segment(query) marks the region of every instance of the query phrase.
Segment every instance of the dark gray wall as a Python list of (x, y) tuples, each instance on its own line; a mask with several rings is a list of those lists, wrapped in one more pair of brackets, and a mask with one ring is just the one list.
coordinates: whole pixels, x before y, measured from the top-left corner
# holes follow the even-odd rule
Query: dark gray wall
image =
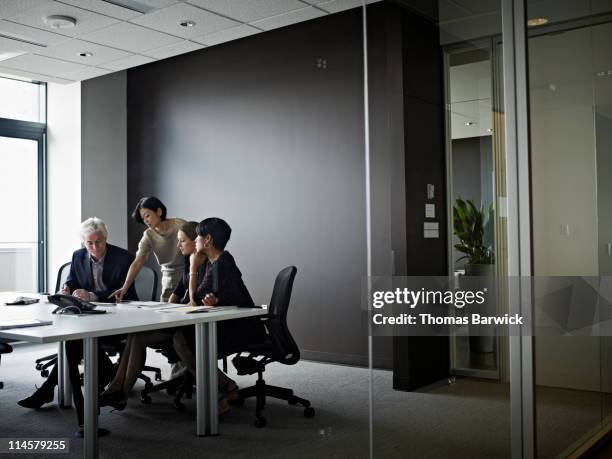
[[(157, 195), (168, 205), (169, 215), (198, 220), (211, 216), (226, 218), (234, 230), (228, 249), (234, 254), (256, 303), (268, 303), (275, 274), (286, 265), (295, 264), (298, 268), (288, 323), (305, 357), (349, 364), (367, 364), (367, 336), (361, 320), (361, 286), (366, 270), (362, 24), (361, 9), (355, 9), (133, 69), (128, 72), (128, 197), (131, 206), (143, 195)], [(402, 13), (394, 6), (383, 3), (369, 6), (368, 26), (373, 32), (369, 39), (374, 275), (408, 274), (408, 259), (413, 273), (420, 266), (429, 274), (445, 263), (444, 238), (423, 244), (424, 183), (417, 198), (407, 204), (406, 183), (409, 170), (412, 182), (436, 183), (436, 205), (443, 216), (444, 177), (442, 112), (439, 106), (430, 106), (423, 115), (422, 105), (406, 102), (404, 83), (416, 83), (404, 75), (407, 45), (419, 59), (422, 39), (406, 43)], [(374, 365), (389, 368), (393, 365), (393, 340), (379, 339), (374, 348)], [(448, 351), (446, 339), (423, 352), (416, 346), (412, 354), (444, 362)], [(412, 139), (405, 136), (404, 118), (437, 121)], [(143, 228), (131, 223), (129, 230), (130, 247), (134, 250)], [(420, 229), (409, 242), (419, 253), (407, 247), (407, 218), (413, 230)], [(428, 76), (439, 73), (437, 47)], [(434, 92), (438, 102), (441, 85), (425, 88)], [(407, 166), (404, 154), (412, 155)], [(424, 368), (419, 362), (411, 368)]]
[(127, 247), (127, 195), (126, 186), (127, 178), (126, 85), (126, 71), (109, 74), (86, 82), (81, 85), (81, 211), (82, 219), (97, 215), (104, 220), (109, 230), (109, 241), (121, 247)]
[[(158, 195), (169, 207), (169, 215), (198, 220), (215, 215), (228, 220), (234, 231), (227, 249), (233, 253), (256, 302), (268, 303), (275, 274), (290, 263), (298, 267), (289, 319), (290, 326), (305, 356), (350, 363), (366, 363), (367, 340), (361, 329), (360, 296), (362, 275), (366, 272), (365, 248), (362, 37), (361, 10), (353, 10), (130, 70), (128, 78), (128, 198), (131, 205), (142, 195)], [(143, 228), (131, 223), (129, 230), (130, 249), (134, 250)], [(317, 67), (318, 59), (327, 60), (327, 69)]]

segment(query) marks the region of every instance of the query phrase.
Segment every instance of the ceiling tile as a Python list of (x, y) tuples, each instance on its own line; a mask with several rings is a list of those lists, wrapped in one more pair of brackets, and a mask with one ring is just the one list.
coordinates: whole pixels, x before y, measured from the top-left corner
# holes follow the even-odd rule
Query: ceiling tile
[(180, 38), (171, 36), (163, 33), (151, 30), (137, 25), (123, 22), (109, 27), (86, 35), (80, 38), (88, 41), (121, 49), (137, 53), (144, 51), (169, 45), (181, 41)]
[(315, 5), (321, 3), (323, 3), (329, 0), (302, 0), (300, 1)]
[(13, 69), (0, 66), (0, 73), (8, 76), (23, 77), (36, 81), (41, 81), (58, 83), (63, 84), (70, 84), (75, 81), (63, 78), (53, 77), (53, 76)]
[(21, 70), (53, 76), (60, 77), (64, 77), (69, 73), (73, 73), (77, 71), (87, 69), (87, 66), (75, 63), (67, 62), (42, 56), (30, 54), (25, 54), (2, 62), (3, 67)]
[(112, 70), (104, 69), (96, 67), (90, 67), (90, 68), (66, 75), (66, 78), (77, 81), (85, 80), (97, 77), (114, 72)]
[(193, 38), (192, 40), (209, 46), (241, 38), (261, 32), (260, 30), (247, 25), (241, 25), (236, 27), (235, 27), (211, 34), (200, 37)]
[(10, 59), (26, 53), (23, 51), (16, 50), (14, 49), (10, 49), (2, 45), (2, 39), (0, 39), (0, 62), (4, 60)]
[[(126, 57), (130, 56), (131, 53), (76, 39), (74, 39), (58, 45), (35, 52), (38, 54), (78, 63), (85, 65), (94, 66)], [(93, 55), (89, 57), (82, 57), (77, 54), (82, 52), (91, 52)]]
[(62, 3), (68, 4), (87, 10), (122, 20), (129, 20), (141, 15), (143, 14), (138, 11), (120, 6), (101, 0), (58, 0)]
[(141, 65), (155, 61), (155, 59), (145, 56), (137, 55), (132, 55), (132, 56), (107, 63), (102, 66), (104, 68), (116, 71), (125, 69)]
[(50, 4), (53, 0), (0, 0), (0, 18), (5, 18), (13, 16), (21, 13), (33, 8), (44, 6), (46, 4)]
[[(179, 3), (166, 8), (160, 9), (132, 20), (131, 22), (160, 31), (185, 38), (189, 38), (215, 32), (238, 25), (238, 22), (223, 17), (218, 15), (184, 3)], [(182, 27), (179, 22), (189, 20), (195, 22), (195, 25), (191, 27)]]
[[(119, 22), (117, 19), (112, 18), (68, 5), (56, 2), (53, 2), (37, 8), (31, 9), (23, 13), (12, 16), (8, 18), (9, 20), (33, 27), (72, 37), (76, 37)], [(72, 28), (64, 29), (52, 29), (44, 23), (44, 18), (51, 15), (61, 15), (74, 17), (78, 23)]]
[(322, 16), (327, 14), (323, 11), (312, 7), (307, 7), (298, 10), (294, 10), (290, 12), (267, 18), (251, 23), (254, 26), (267, 30), (278, 28), (308, 20)]
[[(26, 26), (3, 20), (0, 20), (0, 34), (1, 34), (34, 43), (50, 46), (58, 44), (69, 40), (70, 38), (65, 36), (32, 27)], [(36, 50), (41, 47), (34, 45)]]
[(298, 0), (194, 0), (188, 0), (189, 3), (243, 22), (249, 22), (276, 15), (296, 9), (302, 8), (306, 5)]
[(46, 49), (46, 48), (39, 46), (21, 42), (19, 41), (0, 37), (0, 55), (6, 53), (17, 52), (16, 56), (17, 55), (29, 52), (34, 52)]
[[(326, 2), (317, 4), (317, 7), (321, 8), (331, 13), (334, 13), (362, 6), (362, 0), (334, 0)], [(381, 0), (367, 0), (367, 4), (379, 2)]]
[[(162, 8), (166, 7), (179, 2), (179, 0), (131, 0), (130, 3), (139, 3), (155, 9)], [(120, 0), (114, 0), (117, 1), (122, 1)]]
[(146, 55), (158, 59), (162, 59), (189, 52), (199, 49), (203, 48), (205, 45), (186, 40), (181, 42), (171, 45), (143, 52)]

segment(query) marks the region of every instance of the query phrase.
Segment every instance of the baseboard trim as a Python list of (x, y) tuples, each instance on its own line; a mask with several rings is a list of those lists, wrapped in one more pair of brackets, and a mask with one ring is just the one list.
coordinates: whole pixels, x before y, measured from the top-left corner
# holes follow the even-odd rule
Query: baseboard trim
[[(364, 367), (368, 367), (368, 361), (367, 356), (351, 354), (332, 353), (304, 349), (300, 350), (302, 358), (313, 361), (338, 364)], [(375, 358), (373, 362), (373, 367), (377, 369), (382, 369), (391, 370), (393, 367), (393, 360), (389, 359)]]

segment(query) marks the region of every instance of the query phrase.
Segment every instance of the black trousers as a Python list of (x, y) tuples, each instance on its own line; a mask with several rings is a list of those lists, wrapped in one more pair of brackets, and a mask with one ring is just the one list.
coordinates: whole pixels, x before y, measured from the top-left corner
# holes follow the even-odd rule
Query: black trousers
[[(80, 362), (83, 360), (83, 340), (66, 341), (66, 356), (68, 367), (68, 373), (73, 395), (73, 401), (77, 416), (79, 426), (83, 424), (84, 420), (84, 401), (81, 386), (79, 367)], [(113, 336), (98, 339), (98, 379), (99, 391), (105, 387), (114, 375), (114, 367), (112, 362), (102, 347), (103, 344), (113, 346), (118, 345), (121, 338)], [(56, 363), (45, 382), (39, 390), (53, 390), (58, 383), (58, 366)]]

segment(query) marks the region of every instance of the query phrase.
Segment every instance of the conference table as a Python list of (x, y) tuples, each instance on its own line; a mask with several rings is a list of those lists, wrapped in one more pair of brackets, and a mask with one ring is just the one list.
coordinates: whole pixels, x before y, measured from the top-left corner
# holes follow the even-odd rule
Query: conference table
[[(101, 309), (106, 310), (106, 314), (76, 316), (52, 314), (55, 305), (48, 302), (45, 296), (12, 292), (0, 292), (0, 323), (7, 320), (34, 319), (53, 322), (50, 325), (0, 330), (0, 338), (37, 343), (48, 343), (84, 339), (84, 456), (89, 459), (98, 457), (98, 338), (112, 335), (134, 333), (157, 329), (194, 325), (196, 341), (196, 395), (197, 411), (196, 432), (197, 436), (218, 435), (217, 330), (216, 324), (220, 321), (267, 315), (266, 308), (249, 308), (227, 307), (213, 308), (204, 313), (187, 313), (182, 309), (165, 309), (141, 307), (125, 304), (97, 306)], [(39, 303), (23, 306), (9, 306), (3, 305), (20, 295), (39, 299)]]

